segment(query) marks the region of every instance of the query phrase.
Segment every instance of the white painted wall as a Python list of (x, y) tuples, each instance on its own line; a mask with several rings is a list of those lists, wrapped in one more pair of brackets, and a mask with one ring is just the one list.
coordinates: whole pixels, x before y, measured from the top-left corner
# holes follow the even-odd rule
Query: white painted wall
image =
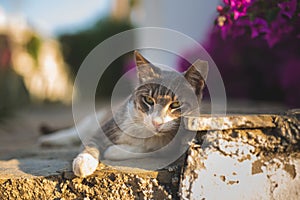
[[(220, 4), (220, 0), (189, 0), (185, 1), (181, 0), (140, 0), (140, 4), (132, 11), (131, 18), (132, 22), (138, 27), (159, 27), (172, 29), (181, 32), (194, 39), (201, 43), (204, 41), (210, 28), (213, 26), (215, 19), (217, 15), (216, 7)], [(151, 60), (151, 58), (157, 61), (164, 60), (167, 65), (171, 66), (175, 64), (174, 58), (170, 55), (163, 55), (159, 56), (159, 53), (148, 51), (144, 51), (143, 54)], [(144, 39), (142, 38), (138, 38), (138, 42)]]
[(141, 27), (146, 26), (155, 26), (168, 28), (176, 30), (181, 32), (195, 39), (200, 42), (204, 40), (207, 32), (208, 28), (212, 26), (215, 18), (217, 14), (216, 7), (220, 4), (220, 0), (189, 0), (185, 1), (181, 0), (140, 0), (140, 4), (134, 13), (131, 18), (134, 23)]

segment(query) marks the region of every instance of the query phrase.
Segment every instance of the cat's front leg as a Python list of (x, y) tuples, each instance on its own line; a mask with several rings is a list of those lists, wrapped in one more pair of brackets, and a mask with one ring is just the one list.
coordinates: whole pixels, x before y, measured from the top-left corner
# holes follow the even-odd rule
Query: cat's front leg
[(94, 173), (99, 163), (99, 151), (97, 148), (93, 148), (87, 147), (79, 154), (77, 156), (73, 161), (72, 165), (73, 171), (75, 175), (81, 177), (85, 177)]

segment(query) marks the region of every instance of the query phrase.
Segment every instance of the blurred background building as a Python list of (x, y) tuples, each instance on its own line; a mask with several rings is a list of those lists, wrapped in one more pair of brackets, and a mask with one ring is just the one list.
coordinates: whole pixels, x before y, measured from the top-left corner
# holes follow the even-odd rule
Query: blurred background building
[[(195, 0), (188, 1), (172, 0), (157, 1), (135, 0), (92, 0), (87, 2), (82, 0), (49, 1), (19, 0), (1, 0), (0, 6), (0, 112), (3, 113), (14, 108), (18, 105), (23, 105), (29, 103), (38, 103), (61, 102), (69, 105), (72, 98), (74, 78), (83, 60), (94, 47), (112, 35), (136, 27), (143, 27), (150, 26), (168, 28), (181, 32), (198, 41), (205, 46), (218, 66), (224, 81), (228, 98), (275, 102), (291, 107), (300, 106), (299, 86), (299, 55), (295, 53), (283, 62), (285, 55), (278, 61), (278, 51), (286, 49), (290, 52), (299, 52), (300, 45), (296, 46), (291, 49), (287, 47), (296, 40), (284, 40), (271, 47), (258, 37), (254, 38), (248, 36), (245, 32), (237, 37), (223, 37), (224, 29), (220, 24), (229, 22), (221, 9), (234, 2), (238, 5), (243, 5), (237, 9), (244, 9), (243, 2), (253, 3), (255, 0), (244, 1), (240, 0), (230, 1), (213, 0), (209, 1)], [(109, 96), (115, 83), (132, 62), (131, 54), (122, 56), (114, 62), (101, 79), (105, 84), (106, 88), (99, 88), (98, 96)], [(163, 57), (156, 60), (169, 59), (168, 64), (180, 70), (185, 70), (187, 65), (183, 60)], [(246, 10), (239, 20), (233, 15), (237, 25), (247, 15)], [(227, 26), (235, 33), (239, 32), (238, 26)], [(276, 3), (273, 15), (277, 15), (280, 10)], [(132, 38), (132, 43), (142, 40), (144, 38)], [(299, 15), (299, 11), (295, 11), (291, 14)], [(248, 23), (248, 29), (252, 28)], [(107, 50), (113, 52), (113, 48)], [(295, 22), (294, 26), (300, 25)], [(294, 0), (289, 1), (299, 3)]]

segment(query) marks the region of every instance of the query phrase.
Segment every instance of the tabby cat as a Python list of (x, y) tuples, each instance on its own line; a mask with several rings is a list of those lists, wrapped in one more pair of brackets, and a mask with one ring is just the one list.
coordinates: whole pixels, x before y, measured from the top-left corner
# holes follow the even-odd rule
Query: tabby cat
[[(182, 74), (174, 71), (160, 68), (151, 63), (137, 51), (134, 52), (139, 83), (127, 100), (117, 108), (116, 112), (107, 114), (101, 121), (101, 131), (91, 129), (95, 132), (90, 140), (84, 144), (83, 150), (77, 156), (73, 161), (73, 171), (76, 176), (84, 177), (93, 173), (96, 169), (100, 159), (113, 160), (120, 160), (143, 157), (148, 153), (155, 152), (167, 145), (171, 142), (180, 128), (181, 121), (183, 116), (192, 114), (198, 110), (208, 70), (208, 66), (207, 62), (198, 60), (190, 66), (188, 70)], [(88, 126), (87, 120), (78, 125), (80, 130), (83, 126)]]

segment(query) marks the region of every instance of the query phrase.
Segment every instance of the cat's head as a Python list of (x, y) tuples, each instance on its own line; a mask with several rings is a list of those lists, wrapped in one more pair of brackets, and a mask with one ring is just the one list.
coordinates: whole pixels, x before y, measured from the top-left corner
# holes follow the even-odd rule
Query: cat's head
[(156, 66), (143, 57), (139, 52), (135, 51), (135, 58), (137, 69), (137, 73), (140, 84), (135, 90), (132, 97), (136, 111), (139, 114), (137, 116), (143, 119), (143, 122), (147, 128), (156, 133), (164, 133), (172, 131), (178, 128), (181, 116), (191, 114), (195, 109), (199, 108), (200, 101), (202, 97), (203, 90), (208, 71), (208, 66), (207, 62), (198, 60), (187, 69), (182, 75), (174, 71), (168, 70), (164, 70)]

